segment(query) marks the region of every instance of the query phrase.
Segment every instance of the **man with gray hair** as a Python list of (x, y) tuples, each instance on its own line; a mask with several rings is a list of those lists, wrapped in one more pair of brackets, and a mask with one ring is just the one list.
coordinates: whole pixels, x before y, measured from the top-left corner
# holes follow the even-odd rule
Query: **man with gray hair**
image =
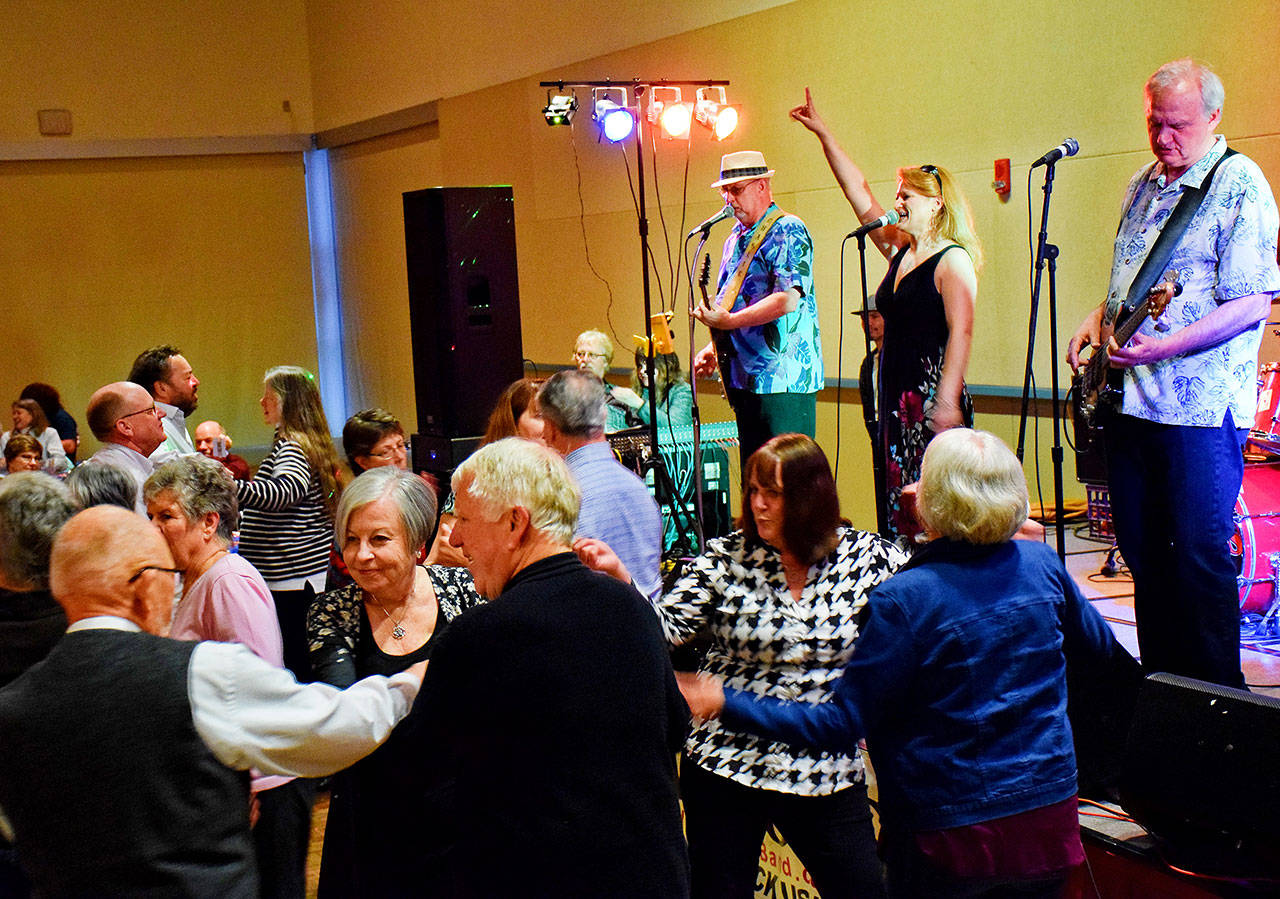
[[(1189, 58), (1166, 63), (1149, 78), (1145, 88), (1147, 128), (1154, 159), (1130, 180), (1115, 241), (1111, 281), (1106, 301), (1087, 317), (1069, 343), (1067, 361), (1078, 369), (1082, 347), (1108, 348), (1110, 366), (1123, 370), (1123, 402), (1099, 411), (1108, 468), (1111, 510), (1118, 545), (1133, 575), (1138, 643), (1143, 667), (1241, 688), (1238, 570), (1227, 547), (1234, 530), (1233, 510), (1243, 475), (1241, 447), (1256, 407), (1256, 365), (1264, 321), (1280, 285), (1275, 252), (1280, 217), (1269, 185), (1255, 162), (1227, 148), (1225, 138), (1214, 133), (1221, 119), (1224, 92), (1218, 75)], [(1174, 271), (1182, 289), (1155, 323), (1146, 316), (1147, 290)], [(1126, 346), (1117, 346), (1111, 335), (1130, 309), (1144, 321)], [(1181, 228), (1175, 209), (1185, 204), (1194, 212)]]
[(586, 568), (570, 549), (578, 505), (577, 490), (563, 461), (546, 447), (516, 437), (484, 446), (460, 466), (452, 479), (457, 519), (449, 541), (465, 555), (478, 591), (492, 600), (454, 619), (436, 643), (420, 701), (423, 720), (441, 723), (438, 737), (455, 778), (456, 809), (440, 818), (454, 830), (457, 890), (464, 896), (565, 895), (688, 896), (688, 863), (677, 801), (674, 758), (689, 727), (688, 710), (678, 692), (656, 616), (635, 589)]
[(662, 589), (659, 570), (663, 531), (660, 511), (642, 480), (618, 462), (605, 436), (606, 401), (603, 384), (593, 373), (566, 369), (549, 378), (539, 392), (538, 401), (543, 423), (543, 441), (563, 456), (581, 492), (581, 510), (573, 537), (599, 539), (610, 546), (633, 575), (637, 588), (651, 599)]

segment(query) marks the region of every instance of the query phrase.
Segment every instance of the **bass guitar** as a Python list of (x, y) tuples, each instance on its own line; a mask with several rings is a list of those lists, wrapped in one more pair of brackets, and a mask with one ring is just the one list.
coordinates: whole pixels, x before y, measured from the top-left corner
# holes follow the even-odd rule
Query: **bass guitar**
[[(1102, 404), (1114, 404), (1123, 393), (1123, 370), (1110, 367), (1108, 339), (1074, 375), (1071, 390), (1074, 398), (1073, 413), (1076, 429), (1091, 432), (1096, 426), (1097, 413)], [(1172, 299), (1183, 291), (1178, 272), (1166, 273), (1164, 281), (1155, 285), (1148, 291), (1143, 308), (1134, 310), (1112, 335), (1118, 346), (1123, 347), (1132, 337), (1147, 318), (1158, 319)], [(1078, 434), (1077, 444), (1092, 441), (1082, 441)]]

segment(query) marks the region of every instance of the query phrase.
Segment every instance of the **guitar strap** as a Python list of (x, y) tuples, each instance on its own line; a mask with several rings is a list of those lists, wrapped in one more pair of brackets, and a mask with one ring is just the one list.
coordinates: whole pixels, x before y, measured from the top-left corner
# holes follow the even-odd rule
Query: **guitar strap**
[(1179, 242), (1210, 189), (1217, 170), (1226, 159), (1237, 153), (1229, 147), (1196, 187), (1185, 187), (1181, 197), (1132, 282), (1123, 305), (1109, 303), (1104, 313), (1104, 325), (1113, 325), (1122, 307), (1126, 318), (1143, 303), (1148, 292), (1164, 271), (1166, 265), (1176, 249)]
[(729, 297), (736, 300), (747, 273), (748, 268), (758, 250), (768, 235), (772, 228), (785, 213), (780, 209), (775, 207), (761, 222), (751, 237), (735, 270), (720, 293), (720, 297)]

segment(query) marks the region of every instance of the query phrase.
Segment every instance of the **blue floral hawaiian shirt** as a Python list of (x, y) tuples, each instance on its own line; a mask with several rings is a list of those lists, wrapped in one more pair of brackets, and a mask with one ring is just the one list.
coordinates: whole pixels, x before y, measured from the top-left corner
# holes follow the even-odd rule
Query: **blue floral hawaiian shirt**
[[(765, 325), (735, 329), (729, 332), (736, 356), (730, 367), (729, 386), (760, 394), (779, 393), (815, 393), (823, 387), (824, 376), (812, 274), (813, 244), (805, 225), (799, 218), (788, 214), (777, 221), (750, 263), (740, 294), (727, 308), (731, 311), (740, 310), (774, 293), (796, 287), (801, 296), (797, 309)], [(725, 242), (717, 291), (722, 291), (737, 265), (759, 222), (750, 229), (737, 222)]]
[[(1257, 164), (1238, 153), (1221, 164), (1209, 192), (1185, 232), (1167, 267), (1179, 271), (1183, 292), (1171, 301), (1160, 321), (1168, 330), (1155, 330), (1156, 323), (1149, 320), (1138, 330), (1155, 337), (1171, 334), (1201, 319), (1222, 303), (1250, 295), (1280, 293), (1280, 270), (1276, 269), (1277, 235), (1280, 219), (1271, 189)], [(1124, 378), (1123, 413), (1163, 424), (1218, 427), (1229, 409), (1236, 427), (1247, 427), (1253, 420), (1257, 399), (1256, 366), (1263, 327), (1262, 322), (1226, 341), (1194, 352), (1131, 369)], [(1179, 178), (1167, 183), (1163, 164), (1156, 162), (1144, 167), (1131, 180), (1124, 201), (1122, 218), (1114, 246), (1113, 265), (1108, 298), (1123, 298), (1155, 239), (1168, 219), (1185, 186), (1197, 186), (1226, 151), (1226, 140), (1219, 135), (1211, 149)]]

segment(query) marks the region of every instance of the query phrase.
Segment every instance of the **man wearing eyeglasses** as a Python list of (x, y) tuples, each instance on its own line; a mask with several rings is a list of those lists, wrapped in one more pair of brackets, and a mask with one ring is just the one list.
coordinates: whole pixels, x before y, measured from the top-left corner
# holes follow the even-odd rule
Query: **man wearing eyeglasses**
[(323, 776), (345, 768), (376, 748), (414, 703), (426, 662), (391, 677), (371, 676), (342, 691), (325, 684), (299, 685), (288, 671), (271, 665), (240, 644), (167, 640), (176, 571), (164, 538), (146, 522), (118, 507), (98, 506), (77, 514), (60, 531), (51, 554), (50, 587), (70, 622), (65, 636), (48, 655), (0, 692), (0, 806), (12, 825), (19, 859), (40, 895), (257, 896), (247, 770), (308, 777)]
[(773, 202), (770, 178), (775, 174), (759, 151), (740, 151), (722, 156), (720, 179), (713, 183), (738, 221), (725, 241), (714, 303), (696, 308), (694, 315), (713, 330), (713, 340), (695, 356), (694, 369), (697, 377), (711, 377), (716, 370), (718, 350), (720, 374), (738, 423), (741, 458), (744, 464), (754, 450), (777, 434), (793, 432), (814, 436), (816, 423), (816, 395), (825, 383), (812, 275), (812, 239), (800, 218), (782, 212)]
[(631, 393), (630, 389), (609, 383), (605, 377), (614, 355), (614, 346), (607, 334), (597, 330), (583, 331), (576, 339), (573, 360), (578, 370), (591, 372), (604, 383), (606, 398), (606, 417), (605, 431), (609, 433), (627, 428), (630, 424), (627, 413), (630, 407), (614, 396), (615, 392)]
[(109, 384), (99, 389), (91, 396), (87, 411), (87, 421), (93, 435), (104, 444), (86, 463), (113, 466), (127, 473), (136, 483), (135, 511), (145, 517), (146, 512), (142, 497), (142, 486), (155, 468), (149, 456), (166, 440), (162, 422), (163, 414), (146, 388), (127, 381)]

